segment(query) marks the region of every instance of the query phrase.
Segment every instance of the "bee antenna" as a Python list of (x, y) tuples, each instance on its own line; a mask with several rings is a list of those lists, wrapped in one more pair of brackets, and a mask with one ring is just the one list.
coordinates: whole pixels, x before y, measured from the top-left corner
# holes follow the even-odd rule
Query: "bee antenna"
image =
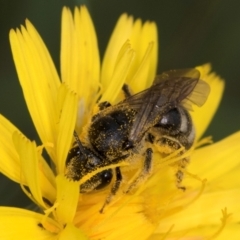
[(84, 157), (85, 158), (87, 158), (87, 156), (86, 156), (84, 148), (82, 144), (76, 131), (74, 129), (74, 135), (73, 133), (76, 142), (78, 146), (80, 151)]

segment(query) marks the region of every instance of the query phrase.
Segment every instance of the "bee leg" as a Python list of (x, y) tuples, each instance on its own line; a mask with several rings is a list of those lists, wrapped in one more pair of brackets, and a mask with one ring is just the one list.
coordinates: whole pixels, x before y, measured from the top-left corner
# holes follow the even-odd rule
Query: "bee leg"
[(131, 96), (132, 96), (131, 92), (128, 85), (126, 84), (124, 84), (122, 88), (123, 92), (125, 96), (125, 98), (127, 98)]
[(135, 188), (146, 179), (149, 175), (151, 171), (152, 167), (152, 154), (153, 152), (151, 148), (148, 148), (146, 151), (146, 155), (142, 171), (141, 172), (137, 178), (131, 183), (127, 191), (125, 192), (128, 193), (130, 192)]
[(185, 191), (186, 189), (186, 187), (184, 186), (182, 186), (182, 181), (184, 177), (184, 170), (188, 164), (189, 162), (189, 158), (184, 158), (181, 160), (180, 161), (178, 165), (178, 169), (175, 175), (176, 177), (176, 184), (177, 188), (182, 190)]
[(116, 180), (114, 184), (111, 189), (111, 191), (107, 198), (106, 198), (105, 202), (103, 206), (100, 210), (100, 213), (103, 213), (104, 209), (111, 201), (113, 197), (114, 196), (115, 196), (120, 187), (122, 180), (122, 175), (119, 167), (116, 167), (115, 171), (116, 173)]
[(99, 111), (100, 110), (102, 110), (111, 106), (111, 104), (107, 101), (105, 101), (98, 104)]
[(181, 185), (182, 181), (184, 177), (184, 175), (183, 171), (179, 170), (178, 170), (175, 175), (176, 177), (176, 185), (178, 189), (180, 189), (184, 191), (186, 190), (186, 187)]

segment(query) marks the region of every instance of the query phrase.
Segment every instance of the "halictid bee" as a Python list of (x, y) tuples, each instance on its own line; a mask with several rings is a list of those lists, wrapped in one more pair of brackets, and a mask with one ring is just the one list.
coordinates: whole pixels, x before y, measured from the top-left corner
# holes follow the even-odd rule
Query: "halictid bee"
[[(100, 111), (93, 116), (89, 125), (86, 139), (80, 139), (75, 131), (74, 135), (76, 140), (73, 147), (69, 152), (66, 162), (66, 176), (77, 181), (87, 174), (98, 169), (105, 167), (103, 171), (98, 172), (80, 186), (80, 193), (86, 193), (101, 189), (112, 183), (111, 190), (100, 212), (102, 212), (105, 206), (110, 202), (113, 195), (115, 195), (120, 188), (123, 179), (121, 171), (121, 167), (111, 167), (111, 165), (125, 161), (129, 161), (129, 163), (138, 156), (145, 156), (138, 159), (143, 159), (142, 169), (134, 181), (130, 183), (125, 191), (126, 193), (138, 186), (142, 179), (149, 177), (152, 169), (152, 146), (157, 146), (158, 151), (165, 156), (181, 148), (187, 150), (192, 146), (195, 137), (195, 133), (191, 117), (188, 110), (191, 110), (191, 103), (201, 107), (205, 102), (210, 91), (209, 85), (205, 82), (199, 79), (200, 73), (195, 69), (181, 69), (168, 71), (156, 77), (151, 87), (132, 96), (126, 84), (122, 88), (126, 98), (114, 106), (107, 102), (103, 102), (99, 104)], [(176, 184), (178, 188), (185, 189), (181, 184), (184, 173), (184, 169), (190, 159), (184, 158), (177, 163)], [(109, 170), (105, 168), (109, 166)]]

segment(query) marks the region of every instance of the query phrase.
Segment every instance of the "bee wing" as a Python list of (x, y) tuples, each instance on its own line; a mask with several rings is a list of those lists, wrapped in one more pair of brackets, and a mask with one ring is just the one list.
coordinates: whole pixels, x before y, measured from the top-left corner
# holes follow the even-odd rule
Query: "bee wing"
[(200, 73), (195, 69), (182, 69), (180, 70), (174, 70), (166, 72), (160, 75), (155, 77), (153, 84), (150, 88), (132, 96), (131, 96), (122, 102), (118, 104), (118, 107), (122, 107), (123, 109), (127, 107), (133, 109), (137, 112), (129, 135), (129, 141), (136, 143), (140, 141), (147, 130), (158, 122), (163, 114), (180, 104), (184, 100), (186, 106), (190, 109), (191, 104), (189, 102), (193, 103), (200, 106), (204, 103), (208, 95), (209, 91), (209, 85), (199, 79)]
[[(150, 105), (155, 103), (159, 98), (159, 101), (163, 101), (164, 96), (169, 95), (169, 99), (170, 97), (170, 91), (168, 95), (169, 88), (175, 91), (183, 90), (177, 93), (181, 98), (181, 94), (184, 90), (181, 81), (185, 79), (185, 85), (187, 87), (189, 83), (186, 80), (189, 79), (199, 79), (200, 75), (199, 70), (188, 68), (190, 69), (186, 69), (172, 70), (168, 71), (156, 76), (151, 87), (143, 91), (129, 97), (116, 105), (121, 108), (124, 108), (128, 106), (137, 111), (141, 108), (143, 108), (146, 104)], [(190, 99), (191, 102), (199, 106), (202, 105), (198, 101), (194, 101), (194, 99)], [(183, 99), (190, 94), (186, 90), (185, 94), (182, 94)], [(201, 91), (205, 92), (199, 88), (197, 89), (201, 96)], [(191, 87), (187, 88), (189, 92), (193, 91)], [(203, 88), (203, 84), (208, 85), (204, 82), (200, 80), (203, 83), (201, 88)], [(171, 97), (174, 99), (176, 94)], [(150, 95), (153, 93), (155, 95)], [(167, 100), (171, 101), (171, 99)], [(162, 96), (160, 95), (165, 94)], [(176, 87), (175, 85), (176, 82)]]
[(210, 92), (210, 86), (204, 81), (200, 79), (199, 80), (197, 84), (191, 93), (183, 100), (182, 105), (187, 109), (191, 111), (192, 109), (191, 104), (192, 106), (192, 103), (198, 106), (199, 107), (201, 107), (206, 101)]
[(200, 77), (200, 72), (196, 69), (192, 68), (188, 68), (186, 69), (181, 69), (166, 71), (164, 72), (160, 75), (156, 76), (156, 78), (154, 80), (153, 85), (166, 80), (169, 80), (181, 77), (191, 78), (195, 79), (199, 79)]
[[(144, 93), (141, 99), (137, 99), (137, 104), (141, 103), (140, 107), (138, 104), (138, 109), (129, 136), (129, 141), (135, 142), (139, 142), (142, 138), (144, 134), (148, 129), (156, 124), (160, 119), (163, 115), (171, 109), (177, 106), (192, 92), (196, 85), (199, 79), (195, 79), (186, 77), (177, 77), (179, 78), (169, 79), (163, 80), (156, 84), (155, 84)], [(132, 102), (128, 102), (129, 106), (136, 109), (136, 102), (133, 96)]]
[(200, 107), (205, 103), (207, 99), (210, 92), (210, 88), (208, 84), (202, 80), (200, 80), (200, 73), (197, 69), (191, 68), (186, 68), (188, 69), (169, 70), (171, 71), (164, 72), (160, 75), (156, 77), (153, 83), (153, 85), (161, 82), (167, 80), (169, 80), (181, 77), (185, 78), (199, 79), (196, 85), (195, 87), (187, 97), (183, 100), (182, 104), (186, 109), (191, 110), (192, 110), (192, 106), (191, 108), (192, 103)]

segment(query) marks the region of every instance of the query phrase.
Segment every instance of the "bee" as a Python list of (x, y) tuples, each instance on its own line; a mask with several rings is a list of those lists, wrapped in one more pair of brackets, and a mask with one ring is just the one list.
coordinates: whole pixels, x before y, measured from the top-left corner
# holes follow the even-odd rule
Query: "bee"
[[(195, 69), (181, 69), (179, 70), (171, 70), (155, 77), (152, 86), (147, 89), (136, 94), (132, 95), (127, 85), (124, 85), (122, 89), (126, 98), (114, 106), (107, 102), (103, 102), (99, 104), (99, 112), (93, 116), (87, 130), (87, 140), (80, 140), (76, 132), (74, 132), (75, 141), (74, 146), (69, 152), (66, 161), (66, 176), (74, 180), (78, 181), (87, 174), (101, 168), (105, 169), (92, 176), (89, 180), (80, 185), (80, 193), (86, 193), (105, 188), (112, 182), (111, 190), (100, 212), (103, 212), (104, 207), (109, 204), (112, 198), (120, 188), (123, 179), (121, 167), (110, 167), (114, 164), (124, 161), (129, 161), (130, 165), (134, 156), (142, 156), (143, 162), (141, 171), (134, 181), (130, 183), (126, 192), (127, 193), (138, 186), (143, 179), (147, 179), (150, 175), (153, 165), (153, 151), (152, 146), (157, 146), (158, 151), (164, 155), (168, 155), (181, 148), (188, 150), (193, 144), (195, 137), (195, 132), (191, 117), (189, 113), (192, 103), (200, 107), (204, 104), (210, 91), (209, 85), (205, 82), (199, 79), (200, 75), (199, 71)], [(186, 189), (181, 184), (184, 173), (184, 169), (189, 161), (189, 159), (185, 158), (178, 162), (178, 166), (176, 174), (176, 184), (179, 189)]]

